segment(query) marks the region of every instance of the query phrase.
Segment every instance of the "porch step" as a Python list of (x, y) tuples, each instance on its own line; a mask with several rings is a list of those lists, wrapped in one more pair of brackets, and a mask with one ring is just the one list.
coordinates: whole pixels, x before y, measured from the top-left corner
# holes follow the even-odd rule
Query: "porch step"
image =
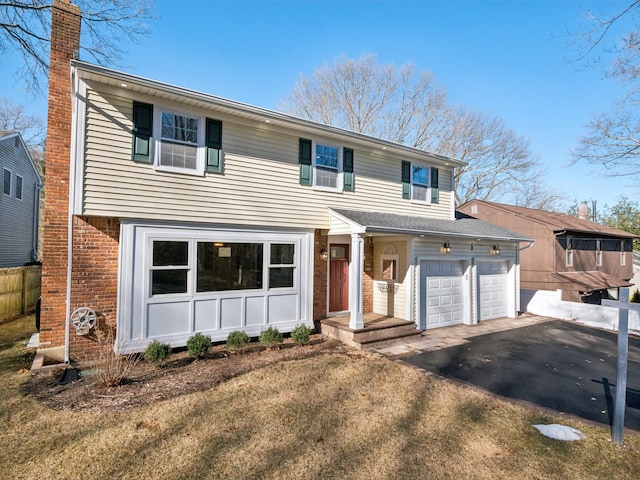
[(339, 340), (348, 345), (361, 350), (377, 348), (420, 340), (422, 331), (416, 328), (413, 322), (394, 319), (394, 322), (382, 322), (378, 324), (365, 324), (365, 329), (354, 330), (349, 328), (340, 322), (329, 320), (324, 320), (321, 325), (321, 331), (323, 335)]

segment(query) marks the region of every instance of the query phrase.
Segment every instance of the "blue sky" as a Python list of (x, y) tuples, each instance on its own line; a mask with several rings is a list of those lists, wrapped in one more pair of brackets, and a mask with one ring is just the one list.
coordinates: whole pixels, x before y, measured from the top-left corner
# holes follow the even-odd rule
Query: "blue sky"
[[(569, 166), (569, 154), (591, 116), (607, 109), (624, 91), (614, 81), (604, 78), (603, 72), (575, 61), (576, 54), (567, 45), (566, 30), (579, 31), (586, 6), (597, 12), (611, 11), (611, 1), (426, 1), (212, 0), (156, 0), (157, 22), (151, 25), (152, 35), (136, 45), (125, 45), (128, 54), (117, 68), (135, 74), (271, 109), (289, 92), (300, 74), (310, 75), (314, 68), (344, 55), (355, 58), (365, 54), (375, 54), (380, 62), (400, 65), (410, 62), (433, 73), (448, 90), (450, 102), (498, 115), (519, 134), (528, 138), (534, 151), (549, 170), (545, 182), (572, 200), (597, 200), (599, 210), (623, 194), (640, 201), (640, 191), (621, 178), (602, 177), (598, 168), (585, 165)], [(11, 73), (19, 59), (5, 56), (0, 61), (0, 95), (27, 105), (28, 111), (46, 117), (46, 102), (23, 93)]]

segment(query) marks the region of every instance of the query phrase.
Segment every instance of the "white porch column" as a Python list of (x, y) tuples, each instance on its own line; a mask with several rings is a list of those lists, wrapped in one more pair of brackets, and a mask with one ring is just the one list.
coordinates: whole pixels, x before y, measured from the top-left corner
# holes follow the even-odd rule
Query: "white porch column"
[(355, 233), (351, 235), (351, 260), (349, 270), (349, 302), (350, 318), (349, 327), (355, 330), (364, 328), (363, 315), (363, 279), (364, 257), (364, 237)]

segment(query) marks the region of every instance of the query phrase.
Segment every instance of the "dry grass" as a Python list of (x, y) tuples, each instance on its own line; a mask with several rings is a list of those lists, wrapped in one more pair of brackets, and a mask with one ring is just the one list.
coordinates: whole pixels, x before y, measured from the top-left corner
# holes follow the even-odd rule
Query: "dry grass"
[[(239, 376), (213, 389), (122, 412), (91, 414), (51, 410), (20, 392), (20, 385), (29, 380), (26, 351), (20, 343), (26, 336), (27, 319), (0, 326), (0, 478), (57, 478), (72, 479), (151, 478), (174, 479), (238, 478), (315, 479), (343, 478), (356, 479), (437, 479), (442, 478), (555, 479), (636, 478), (640, 467), (640, 437), (627, 434), (625, 448), (612, 445), (608, 428), (555, 418), (498, 400), (482, 392), (427, 377), (412, 368), (368, 354), (332, 354), (277, 364)], [(555, 441), (539, 435), (530, 424), (560, 422), (580, 429), (588, 439), (573, 443)]]

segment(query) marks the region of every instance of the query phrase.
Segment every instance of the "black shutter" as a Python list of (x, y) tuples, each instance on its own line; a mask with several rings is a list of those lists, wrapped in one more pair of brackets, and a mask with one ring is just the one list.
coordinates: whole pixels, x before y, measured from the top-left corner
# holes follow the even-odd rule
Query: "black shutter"
[(153, 116), (153, 105), (134, 101), (133, 104), (132, 155), (132, 159), (137, 162), (148, 163), (153, 163), (152, 152)]
[(307, 139), (299, 138), (299, 162), (300, 170), (299, 181), (301, 185), (312, 185), (312, 141)]
[(343, 148), (343, 171), (344, 183), (343, 181), (345, 191), (355, 191), (354, 162), (354, 154), (353, 149), (347, 148)]
[(405, 199), (410, 199), (411, 193), (411, 165), (409, 161), (402, 161), (401, 178), (402, 176), (402, 197)]
[(222, 157), (221, 153), (222, 141), (222, 121), (206, 118), (206, 133), (205, 137), (206, 155), (206, 166), (205, 170), (208, 172), (218, 173), (222, 173)]
[(439, 203), (439, 171), (436, 167), (431, 167), (431, 184), (430, 182), (431, 190), (431, 203), (435, 203), (435, 204)]

